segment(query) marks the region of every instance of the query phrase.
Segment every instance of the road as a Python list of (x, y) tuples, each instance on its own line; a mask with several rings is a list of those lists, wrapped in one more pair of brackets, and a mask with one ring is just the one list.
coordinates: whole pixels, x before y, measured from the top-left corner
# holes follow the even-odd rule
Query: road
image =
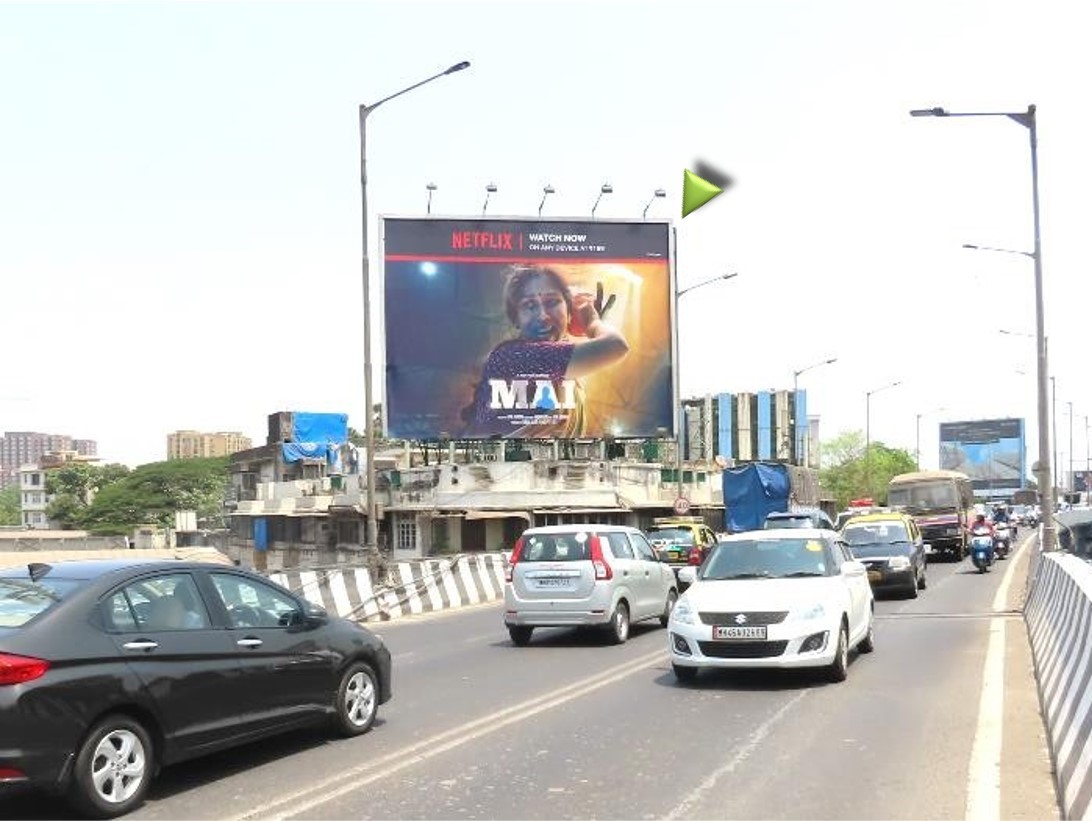
[[(166, 769), (136, 819), (348, 818), (825, 818), (838, 819), (1059, 818), (1024, 624), (1021, 615), (1027, 548), (986, 575), (977, 574), (968, 562), (930, 564), (928, 589), (914, 600), (882, 599), (877, 602), (876, 653), (852, 658), (848, 681), (829, 685), (810, 673), (702, 673), (693, 684), (676, 684), (667, 659), (665, 633), (659, 626), (635, 627), (627, 644), (609, 647), (594, 636), (559, 630), (539, 630), (527, 649), (510, 645), (499, 603), (378, 626), (394, 654), (394, 695), (371, 733), (352, 740), (334, 740), (317, 731), (263, 743)], [(29, 795), (0, 808), (0, 818), (51, 818), (68, 814), (63, 803)]]

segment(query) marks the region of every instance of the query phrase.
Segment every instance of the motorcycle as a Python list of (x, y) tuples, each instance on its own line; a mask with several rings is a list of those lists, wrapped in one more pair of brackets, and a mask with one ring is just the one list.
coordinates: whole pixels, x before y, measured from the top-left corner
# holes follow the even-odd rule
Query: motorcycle
[(987, 529), (977, 529), (972, 531), (970, 548), (972, 561), (975, 567), (982, 573), (987, 572), (994, 561), (994, 540)]
[(994, 547), (995, 555), (998, 560), (1002, 560), (1008, 557), (1012, 547), (1012, 539), (1010, 527), (1006, 522), (998, 522), (994, 528)]

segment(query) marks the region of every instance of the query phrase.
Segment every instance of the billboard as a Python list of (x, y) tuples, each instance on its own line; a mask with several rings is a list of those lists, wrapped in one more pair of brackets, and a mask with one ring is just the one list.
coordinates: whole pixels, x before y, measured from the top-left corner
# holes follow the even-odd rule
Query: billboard
[(987, 495), (1008, 495), (1011, 491), (1025, 487), (1026, 455), (1024, 432), (1024, 419), (1004, 419), (940, 423), (940, 468), (959, 471), (968, 475), (976, 492)]
[(669, 221), (385, 217), (381, 219), (385, 358), (385, 429), (391, 437), (422, 440), (439, 439), (657, 437), (675, 433), (672, 233)]

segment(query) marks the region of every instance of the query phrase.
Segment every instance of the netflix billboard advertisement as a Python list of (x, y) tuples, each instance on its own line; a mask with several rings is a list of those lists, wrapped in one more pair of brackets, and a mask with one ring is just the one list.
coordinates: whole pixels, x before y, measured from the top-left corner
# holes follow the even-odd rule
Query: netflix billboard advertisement
[(406, 439), (567, 439), (664, 436), (674, 434), (673, 279), (670, 224), (664, 221), (546, 220), (499, 218), (385, 218), (381, 220), (385, 343), (385, 425), (388, 436)]

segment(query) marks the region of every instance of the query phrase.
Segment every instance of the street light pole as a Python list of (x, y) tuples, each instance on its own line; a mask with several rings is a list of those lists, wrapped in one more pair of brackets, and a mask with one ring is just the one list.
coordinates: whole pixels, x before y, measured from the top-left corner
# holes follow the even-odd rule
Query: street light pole
[[(676, 378), (679, 394), (676, 398), (676, 406), (679, 412), (679, 428), (676, 433), (676, 445), (675, 449), (676, 461), (676, 476), (677, 498), (683, 498), (683, 479), (682, 428), (685, 423), (685, 412), (682, 405), (682, 393), (681, 376), (677, 373)], [(719, 281), (731, 279), (739, 275), (737, 271), (713, 277), (682, 289), (676, 289), (674, 296), (675, 306), (675, 316), (676, 328), (679, 324), (679, 298), (686, 293)], [(681, 355), (679, 359), (681, 363)]]
[(362, 217), (362, 288), (364, 331), (363, 351), (364, 359), (365, 426), (366, 448), (366, 533), (364, 547), (372, 558), (378, 553), (377, 512), (375, 493), (375, 427), (372, 382), (370, 279), (369, 254), (369, 230), (367, 188), (366, 124), (368, 116), (383, 104), (439, 78), (469, 68), (470, 62), (464, 61), (451, 66), (445, 70), (386, 97), (373, 104), (359, 105), (360, 166)]
[(916, 414), (916, 427), (915, 450), (915, 462), (917, 470), (921, 471), (920, 454), (920, 421), (923, 416), (946, 410), (946, 408), (942, 406), (929, 411)]
[(1056, 543), (1056, 529), (1054, 521), (1054, 486), (1051, 480), (1051, 456), (1047, 393), (1049, 376), (1044, 309), (1038, 173), (1036, 105), (1029, 105), (1025, 112), (950, 112), (940, 107), (910, 111), (913, 117), (1005, 117), (1027, 128), (1029, 135), (1031, 163), (1034, 248), (1031, 254), (1034, 264), (1036, 324), (1037, 376), (1037, 397), (1040, 506), (1043, 512), (1043, 530), (1040, 548), (1044, 551), (1054, 550)]
[[(793, 428), (794, 442), (793, 448), (795, 452), (796, 445), (799, 441), (796, 431), (798, 421), (796, 417), (798, 382), (800, 376), (805, 373), (816, 368), (835, 363), (838, 357), (833, 357), (826, 360), (815, 363), (799, 370), (793, 372), (792, 428)], [(804, 465), (810, 467), (808, 460), (810, 448), (810, 430), (808, 430), (805, 436), (805, 446)]]
[(865, 456), (865, 490), (867, 495), (871, 496), (871, 457), (870, 434), (870, 403), (871, 395), (901, 385), (901, 381), (897, 381), (866, 392), (866, 433)]

